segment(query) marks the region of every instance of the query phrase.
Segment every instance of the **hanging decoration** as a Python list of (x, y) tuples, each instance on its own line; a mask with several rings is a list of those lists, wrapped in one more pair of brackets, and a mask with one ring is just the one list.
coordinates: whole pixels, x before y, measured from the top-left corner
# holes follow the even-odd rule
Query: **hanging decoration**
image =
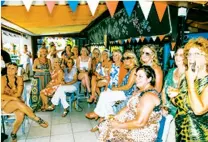
[(147, 42), (150, 42), (151, 37), (146, 37), (145, 40), (146, 38)]
[(106, 1), (106, 4), (111, 16), (112, 17), (113, 17), (117, 7), (119, 1)]
[(162, 41), (165, 36), (166, 35), (159, 35), (160, 42), (161, 41)]
[(139, 3), (141, 7), (143, 13), (146, 20), (148, 19), (148, 16), (153, 2), (149, 1), (139, 0)]
[(142, 36), (140, 39), (142, 42), (144, 41), (145, 37)]
[(176, 42), (171, 42), (171, 49), (173, 50), (176, 44)]
[(5, 0), (1, 0), (1, 7), (5, 2)]
[(56, 3), (56, 1), (46, 1), (46, 4), (50, 13), (51, 14)]
[(88, 5), (93, 16), (94, 16), (96, 10), (99, 3), (99, 0), (87, 0)]
[(140, 38), (136, 38), (136, 41), (139, 42)]
[(157, 36), (151, 36), (154, 42), (156, 40)]
[(171, 57), (172, 59), (174, 57), (175, 53), (175, 51), (170, 51)]
[(24, 5), (25, 5), (27, 11), (29, 11), (32, 4), (33, 0), (22, 0)]
[(79, 1), (78, 0), (76, 1), (67, 1), (69, 5), (73, 12), (75, 12), (79, 3)]
[(136, 3), (136, 1), (123, 1), (124, 6), (129, 17), (130, 17)]
[(156, 1), (154, 2), (156, 10), (156, 11), (158, 15), (159, 21), (161, 22), (167, 6), (167, 3), (165, 2)]

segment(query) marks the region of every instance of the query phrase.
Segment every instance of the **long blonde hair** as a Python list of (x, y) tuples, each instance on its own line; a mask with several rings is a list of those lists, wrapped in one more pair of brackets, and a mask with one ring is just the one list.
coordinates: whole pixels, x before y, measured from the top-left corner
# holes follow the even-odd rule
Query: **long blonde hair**
[(125, 57), (129, 56), (133, 57), (134, 64), (137, 66), (138, 66), (138, 60), (135, 54), (133, 54), (135, 53), (131, 51), (127, 51), (125, 52), (123, 57)]
[(147, 44), (143, 46), (142, 47), (140, 50), (140, 61), (143, 65), (144, 63), (141, 58), (142, 53), (144, 48), (148, 48), (152, 51), (153, 55), (153, 63), (158, 64), (156, 65), (160, 65), (158, 59), (157, 51), (156, 50), (156, 46), (152, 44)]
[(48, 51), (46, 47), (43, 46), (38, 50), (37, 55), (39, 59), (41, 57), (40, 52), (40, 50), (46, 50), (46, 51), (48, 55)]

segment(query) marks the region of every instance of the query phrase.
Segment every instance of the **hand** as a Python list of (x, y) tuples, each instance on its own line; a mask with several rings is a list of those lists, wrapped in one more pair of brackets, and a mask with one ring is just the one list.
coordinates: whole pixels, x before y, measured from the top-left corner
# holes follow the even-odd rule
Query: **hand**
[(168, 91), (167, 89), (168, 95), (171, 99), (172, 98), (176, 97), (178, 95), (179, 91), (178, 89), (172, 87), (168, 87)]
[(162, 112), (163, 116), (167, 116), (168, 114), (168, 108), (166, 107), (162, 107)]
[(111, 123), (112, 128), (119, 128), (119, 124), (121, 124), (117, 121), (113, 120)]
[(114, 87), (113, 86), (111, 90), (114, 91), (118, 91), (118, 88)]
[(198, 72), (199, 69), (197, 65), (196, 64), (194, 68), (193, 66), (195, 65), (189, 65), (188, 69), (185, 73), (186, 77), (188, 83), (194, 83), (195, 78), (196, 79)]

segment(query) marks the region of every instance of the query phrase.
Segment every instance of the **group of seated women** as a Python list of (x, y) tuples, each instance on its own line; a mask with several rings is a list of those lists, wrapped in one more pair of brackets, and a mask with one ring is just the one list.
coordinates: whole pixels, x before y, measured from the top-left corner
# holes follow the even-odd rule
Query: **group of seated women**
[[(144, 45), (140, 50), (140, 56), (138, 60), (134, 52), (130, 51), (126, 51), (122, 56), (121, 50), (114, 50), (112, 54), (112, 61), (109, 51), (105, 49), (101, 54), (98, 49), (94, 49), (90, 56), (86, 47), (81, 48), (81, 55), (78, 56), (78, 47), (67, 47), (70, 53), (64, 54), (62, 60), (55, 58), (53, 60), (53, 69), (52, 71), (50, 60), (46, 58), (47, 54), (47, 49), (43, 47), (39, 51), (39, 57), (34, 61), (33, 69), (36, 73), (35, 75), (41, 77), (41, 73), (46, 72), (50, 74), (51, 80), (40, 92), (42, 103), (41, 111), (54, 110), (60, 101), (64, 109), (62, 117), (65, 117), (68, 113), (69, 104), (66, 100), (65, 92), (73, 92), (78, 89), (76, 83), (79, 79), (81, 83), (86, 89), (86, 91), (90, 96), (87, 103), (97, 103), (93, 112), (89, 112), (85, 116), (90, 119), (99, 120), (98, 125), (91, 131), (99, 130), (99, 135), (98, 140), (102, 142), (108, 141), (113, 142), (121, 141), (122, 142), (128, 142), (133, 141), (138, 142), (157, 141), (159, 128), (164, 127), (169, 130), (172, 125), (176, 125), (175, 132), (175, 137), (172, 141), (208, 141), (208, 61), (208, 41), (202, 37), (188, 41), (184, 48), (178, 48), (175, 54), (175, 62), (176, 68), (170, 69), (163, 82), (163, 72), (160, 66), (155, 45)], [(36, 121), (43, 127), (48, 127), (47, 123), (35, 115), (29, 107), (24, 104), (20, 97), (22, 92), (23, 84), (21, 78), (16, 76), (17, 65), (12, 64), (8, 66), (7, 76), (2, 77), (2, 109), (8, 113), (14, 112), (17, 117), (11, 136), (15, 139), (16, 133), (23, 120), (25, 113), (30, 118)], [(113, 109), (115, 103), (121, 103), (126, 102), (124, 107), (117, 113)], [(172, 116), (165, 122), (165, 126), (160, 125), (161, 117), (167, 117)], [(162, 141), (166, 141), (168, 133), (163, 132)], [(49, 106), (48, 98), (51, 98), (51, 103)], [(43, 83), (45, 75), (42, 79)]]

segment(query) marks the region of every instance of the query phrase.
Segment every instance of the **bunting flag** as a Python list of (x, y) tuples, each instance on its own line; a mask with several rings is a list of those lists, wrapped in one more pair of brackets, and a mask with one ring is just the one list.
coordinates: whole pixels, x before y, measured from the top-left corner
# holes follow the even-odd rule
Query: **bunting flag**
[(151, 36), (154, 42), (156, 40), (157, 36)]
[(1, 6), (6, 2), (3, 0), (1, 0)]
[(29, 11), (32, 4), (33, 0), (22, 0), (24, 5), (25, 5), (25, 6), (27, 10), (28, 11)]
[(176, 42), (171, 42), (171, 49), (173, 50), (176, 44)]
[(160, 21), (161, 22), (167, 6), (167, 3), (165, 2), (156, 1), (154, 2), (157, 13)]
[(166, 35), (159, 35), (160, 42), (161, 41), (162, 41), (165, 36)]
[(96, 10), (99, 3), (99, 0), (87, 0), (88, 5), (93, 16), (94, 16)]
[(46, 1), (46, 4), (50, 13), (51, 14), (56, 3), (56, 1)]
[(145, 37), (142, 36), (140, 39), (142, 42), (144, 41)]
[(172, 59), (174, 57), (175, 53), (175, 51), (170, 51), (171, 57)]
[(106, 4), (111, 16), (112, 17), (113, 17), (117, 7), (119, 1), (106, 1)]
[(153, 2), (150, 1), (138, 0), (143, 13), (146, 20), (148, 19), (148, 16)]
[(169, 60), (170, 67), (173, 67), (173, 65), (175, 61), (173, 60)]
[(128, 40), (129, 44), (131, 42), (131, 38), (129, 38)]
[(136, 3), (136, 1), (123, 1), (124, 6), (129, 17), (130, 17)]
[(117, 43), (122, 44), (122, 41), (120, 40), (117, 41), (119, 42)]
[(136, 38), (133, 38), (131, 39), (133, 43), (136, 41)]
[(136, 41), (139, 42), (140, 38), (136, 38)]
[(76, 1), (68, 1), (68, 3), (73, 12), (75, 12), (77, 7), (79, 3), (79, 1), (78, 0)]
[(146, 37), (147, 42), (150, 42), (151, 37)]
[(126, 40), (125, 38), (124, 43), (127, 43), (127, 39)]

